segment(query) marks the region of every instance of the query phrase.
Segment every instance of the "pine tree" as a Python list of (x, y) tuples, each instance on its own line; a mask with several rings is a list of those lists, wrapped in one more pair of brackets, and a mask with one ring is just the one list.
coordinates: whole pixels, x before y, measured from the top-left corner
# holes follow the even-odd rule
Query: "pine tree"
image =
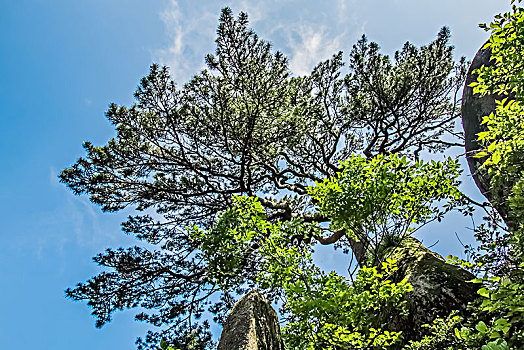
[[(253, 286), (261, 287), (260, 273), (267, 262), (267, 242), (276, 226), (281, 246), (297, 248), (297, 254), (308, 255), (315, 243), (342, 247), (346, 253), (355, 255), (360, 265), (378, 266), (386, 258), (368, 259), (394, 237), (405, 237), (418, 227), (443, 216), (443, 211), (431, 204), (443, 198), (451, 198), (458, 171), (453, 162), (430, 168), (418, 161), (422, 152), (443, 152), (450, 147), (463, 145), (453, 126), (460, 114), (457, 96), (467, 71), (464, 59), (454, 63), (447, 29), (443, 28), (433, 42), (420, 48), (408, 43), (391, 58), (381, 53), (378, 45), (363, 37), (353, 46), (346, 63), (341, 52), (316, 66), (308, 76), (295, 77), (290, 73), (286, 57), (249, 29), (247, 14), (241, 13), (236, 19), (228, 8), (222, 11), (217, 32), (216, 53), (205, 57), (207, 69), (197, 74), (184, 87), (178, 87), (169, 75), (168, 68), (152, 65), (149, 75), (143, 78), (135, 94), (137, 102), (130, 107), (111, 105), (106, 114), (118, 134), (103, 147), (85, 143), (86, 156), (61, 173), (60, 178), (76, 195), (85, 194), (105, 211), (114, 212), (130, 207), (142, 213), (128, 218), (122, 225), (124, 231), (156, 248), (109, 249), (93, 259), (107, 271), (65, 292), (69, 298), (88, 301), (99, 327), (110, 321), (113, 312), (126, 308), (143, 308), (136, 318), (159, 328), (138, 341), (140, 348), (154, 348), (163, 339), (182, 348), (191, 343), (195, 349), (211, 348), (207, 321), (199, 322), (200, 316), (209, 311), (219, 323), (238, 297)], [(363, 194), (363, 200), (353, 203), (351, 221), (332, 208), (343, 200), (327, 190), (321, 197), (313, 188), (327, 179), (354, 179), (373, 168), (384, 170), (375, 172), (377, 185), (347, 182), (345, 186)], [(434, 190), (420, 195), (426, 202), (408, 201), (429, 182)], [(356, 217), (364, 204), (377, 221)], [(284, 295), (277, 285), (265, 290), (270, 298)], [(393, 193), (407, 201), (390, 203)], [(264, 226), (265, 232), (248, 230)], [(257, 205), (249, 207), (248, 197)]]

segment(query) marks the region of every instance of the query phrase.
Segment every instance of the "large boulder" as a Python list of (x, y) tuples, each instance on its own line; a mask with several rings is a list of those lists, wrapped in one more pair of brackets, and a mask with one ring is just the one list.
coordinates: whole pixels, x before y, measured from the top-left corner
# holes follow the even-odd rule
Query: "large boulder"
[(413, 291), (406, 294), (408, 313), (407, 317), (392, 317), (393, 328), (403, 331), (407, 339), (421, 339), (428, 329), (421, 326), (432, 322), (436, 317), (446, 317), (453, 310), (465, 311), (466, 305), (477, 297), (478, 284), (468, 282), (475, 278), (471, 273), (456, 266), (449, 264), (438, 254), (426, 248), (420, 241), (413, 237), (405, 237), (398, 244), (383, 251), (384, 259), (388, 257), (396, 260), (399, 269), (393, 279), (399, 281), (404, 278), (413, 286)]
[(485, 159), (473, 157), (483, 147), (478, 141), (477, 133), (488, 130), (486, 125), (481, 124), (484, 117), (495, 111), (495, 104), (496, 96), (490, 95), (481, 96), (477, 94), (473, 94), (473, 88), (468, 85), (476, 81), (478, 75), (472, 72), (482, 66), (490, 66), (494, 63), (490, 61), (491, 55), (491, 49), (487, 48), (479, 50), (474, 58), (468, 71), (463, 92), (461, 111), (462, 111), (462, 121), (464, 130), (466, 155), (470, 171), (474, 179), (477, 186), (485, 197), (491, 201), (491, 196), (489, 188), (489, 180), (486, 173), (479, 169)]
[(483, 147), (478, 141), (478, 132), (487, 131), (487, 126), (482, 123), (483, 117), (488, 115), (495, 111), (496, 107), (496, 100), (501, 100), (505, 98), (513, 99), (513, 96), (484, 95), (473, 94), (473, 88), (468, 85), (477, 80), (478, 75), (473, 73), (475, 69), (485, 66), (493, 66), (495, 61), (491, 61), (491, 48), (481, 48), (474, 58), (468, 71), (463, 92), (461, 111), (464, 131), (466, 156), (471, 173), (477, 186), (481, 192), (491, 203), (505, 221), (511, 227), (508, 216), (508, 207), (505, 201), (497, 201), (496, 198), (502, 199), (507, 198), (511, 191), (511, 186), (497, 189), (498, 193), (493, 193), (494, 189), (490, 185), (490, 179), (486, 170), (480, 167), (486, 158), (475, 158), (475, 154)]
[(272, 307), (267, 299), (258, 290), (252, 290), (238, 301), (230, 313), (224, 326), (217, 350), (284, 350), (277, 313)]

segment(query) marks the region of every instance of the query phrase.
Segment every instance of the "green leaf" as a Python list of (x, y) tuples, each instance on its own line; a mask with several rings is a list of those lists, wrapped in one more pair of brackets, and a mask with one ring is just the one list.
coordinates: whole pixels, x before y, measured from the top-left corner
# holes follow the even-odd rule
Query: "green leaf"
[(490, 297), (490, 290), (484, 287), (482, 288), (481, 288), (476, 292), (483, 297), (488, 298)]
[(480, 321), (475, 327), (481, 334), (485, 334), (487, 332), (488, 328), (484, 322), (482, 321)]
[(485, 151), (481, 151), (477, 153), (474, 156), (474, 158), (482, 158), (488, 156), (488, 153), (484, 152)]
[(456, 328), (454, 330), (456, 338), (458, 339), (462, 339), (460, 331)]

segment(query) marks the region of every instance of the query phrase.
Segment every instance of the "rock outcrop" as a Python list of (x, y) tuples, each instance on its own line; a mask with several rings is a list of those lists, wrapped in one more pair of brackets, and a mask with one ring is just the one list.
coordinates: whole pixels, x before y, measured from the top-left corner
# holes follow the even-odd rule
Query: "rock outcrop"
[(272, 307), (267, 299), (258, 290), (252, 290), (238, 301), (230, 313), (224, 326), (217, 350), (284, 350), (277, 313)]
[(423, 324), (431, 323), (436, 317), (446, 317), (453, 310), (464, 310), (468, 303), (478, 297), (476, 293), (479, 285), (468, 282), (474, 278), (472, 274), (456, 266), (449, 264), (438, 254), (424, 247), (422, 243), (413, 237), (405, 237), (399, 245), (385, 250), (383, 255), (397, 260), (399, 269), (393, 279), (399, 281), (404, 278), (413, 286), (413, 291), (406, 295), (408, 311), (407, 317), (393, 317), (392, 327), (397, 330), (402, 330), (408, 339), (419, 339), (427, 332), (427, 328), (422, 327)]
[(488, 95), (482, 96), (473, 94), (473, 88), (468, 85), (476, 81), (477, 75), (472, 72), (483, 66), (490, 66), (494, 64), (490, 60), (491, 54), (491, 50), (487, 48), (478, 51), (472, 62), (468, 71), (463, 92), (461, 111), (462, 113), (462, 120), (464, 131), (466, 155), (470, 171), (474, 179), (477, 186), (485, 197), (489, 200), (492, 198), (489, 190), (489, 180), (486, 173), (482, 172), (479, 167), (485, 160), (473, 157), (482, 148), (477, 139), (477, 133), (488, 130), (486, 125), (481, 124), (484, 117), (495, 111), (495, 103), (496, 97), (492, 95)]
[(478, 188), (499, 213), (509, 227), (513, 227), (511, 221), (508, 217), (508, 207), (506, 201), (495, 200), (507, 198), (511, 192), (511, 186), (496, 189), (497, 193), (493, 192), (494, 190), (490, 185), (490, 179), (486, 171), (480, 167), (486, 158), (474, 158), (475, 154), (483, 147), (478, 141), (478, 132), (487, 131), (487, 126), (482, 123), (483, 117), (488, 115), (495, 111), (496, 107), (496, 100), (502, 100), (505, 98), (513, 99), (513, 96), (507, 96), (489, 95), (481, 96), (477, 94), (473, 94), (473, 88), (468, 85), (477, 80), (477, 75), (472, 72), (483, 66), (493, 66), (494, 62), (491, 59), (491, 48), (481, 48), (474, 58), (468, 71), (463, 92), (461, 111), (464, 131), (466, 155), (470, 171)]

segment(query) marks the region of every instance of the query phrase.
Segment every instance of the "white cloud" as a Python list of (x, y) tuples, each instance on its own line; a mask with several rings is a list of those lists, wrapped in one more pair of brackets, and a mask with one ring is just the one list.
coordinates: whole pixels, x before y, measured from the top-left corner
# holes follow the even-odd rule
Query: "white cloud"
[[(331, 57), (340, 51), (348, 52), (355, 41), (364, 31), (366, 22), (358, 16), (354, 10), (347, 1), (338, 1), (336, 6), (332, 8), (330, 12), (325, 13), (323, 18), (315, 18), (315, 20), (306, 20), (302, 18), (298, 21), (292, 24), (286, 24), (287, 40), (287, 46), (289, 47), (290, 67), (294, 74), (301, 75), (309, 73), (316, 64)], [(331, 21), (328, 25), (326, 18), (331, 19)]]
[(342, 23), (347, 19), (348, 15), (350, 12), (350, 7), (354, 8), (357, 1), (358, 0), (337, 0), (336, 3), (336, 11), (338, 24)]
[(250, 24), (253, 25), (266, 19), (269, 8), (269, 1), (261, 1), (254, 4), (247, 0), (243, 0), (239, 1), (238, 8), (242, 11), (247, 13), (249, 17)]
[(184, 33), (181, 23), (181, 14), (179, 5), (176, 0), (172, 0), (169, 7), (163, 12), (162, 12), (160, 17), (167, 27), (168, 27), (171, 38), (171, 45), (168, 50), (173, 54), (177, 55), (182, 53)]
[(241, 11), (247, 12), (251, 25), (262, 38), (271, 42), (276, 50), (280, 50), (289, 56), (290, 68), (297, 75), (307, 74), (319, 61), (327, 59), (340, 50), (349, 51), (354, 40), (362, 34), (366, 22), (358, 14), (356, 0), (339, 0), (328, 6), (322, 3), (292, 0), (281, 1), (269, 0), (264, 2), (248, 0), (230, 0), (224, 4), (195, 2), (189, 5), (177, 0), (171, 0), (160, 16), (165, 25), (168, 42), (165, 47), (153, 53), (154, 59), (171, 67), (171, 73), (177, 82), (184, 82), (205, 67), (203, 61), (204, 54), (214, 51), (215, 31), (220, 10), (224, 6), (230, 6), (235, 14)]
[(184, 61), (183, 55), (184, 41), (186, 30), (182, 27), (181, 20), (181, 13), (177, 0), (171, 0), (168, 8), (160, 14), (160, 18), (164, 22), (166, 29), (169, 42), (169, 46), (167, 48), (159, 50), (155, 53), (154, 59), (159, 61), (162, 64), (170, 66), (172, 75), (176, 77), (182, 74), (183, 71), (187, 69), (188, 62)]
[(183, 10), (177, 0), (171, 0), (167, 8), (160, 14), (160, 18), (164, 23), (168, 40), (168, 44), (165, 48), (154, 51), (152, 55), (154, 60), (170, 67), (171, 74), (177, 83), (182, 83), (188, 81), (192, 75), (204, 68), (204, 64), (203, 57), (206, 52), (206, 48), (211, 46), (213, 41), (214, 26), (212, 24), (216, 23), (217, 13), (209, 11), (200, 11), (196, 7)]
[(60, 187), (60, 186), (58, 178), (58, 171), (54, 166), (50, 166), (49, 169), (49, 182), (52, 187)]
[[(345, 36), (345, 32), (333, 38), (326, 34), (326, 28), (323, 26), (318, 28), (302, 23), (296, 31), (290, 35), (288, 44), (291, 50), (290, 57), (290, 68), (293, 73), (297, 75), (303, 75), (308, 74), (317, 63), (330, 57), (341, 49), (341, 41)], [(294, 39), (296, 37), (300, 38), (298, 40)]]
[(103, 250), (108, 247), (127, 245), (136, 243), (133, 237), (122, 235), (120, 224), (127, 214), (122, 213), (107, 215), (100, 213), (100, 207), (90, 202), (87, 196), (74, 197), (64, 185), (59, 183), (57, 178), (58, 172), (55, 167), (49, 167), (49, 183), (54, 194), (50, 198), (47, 209), (29, 212), (26, 222), (21, 223), (19, 227), (20, 234), (13, 236), (13, 249), (21, 249), (31, 252), (38, 259), (46, 259), (50, 256), (63, 256), (68, 248), (72, 246), (79, 247), (94, 252)]

